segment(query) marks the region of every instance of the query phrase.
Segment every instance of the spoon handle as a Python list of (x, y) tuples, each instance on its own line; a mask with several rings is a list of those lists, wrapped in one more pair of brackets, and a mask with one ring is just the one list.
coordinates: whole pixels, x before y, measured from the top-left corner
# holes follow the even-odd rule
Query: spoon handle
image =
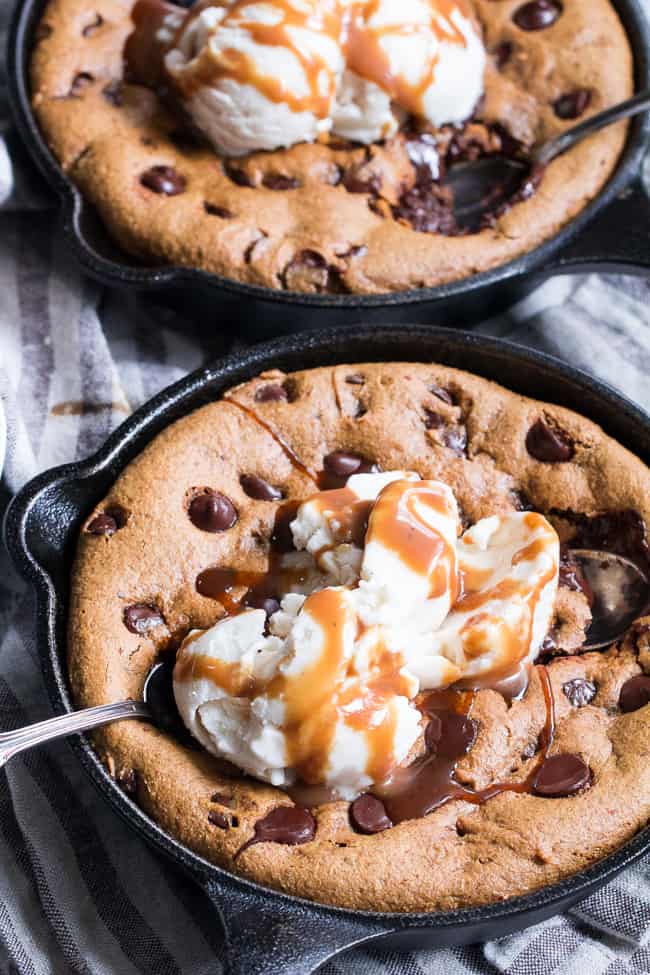
[(0, 733), (0, 769), (12, 757), (22, 751), (49, 741), (74, 733), (87, 731), (105, 724), (125, 718), (150, 718), (150, 710), (143, 702), (133, 701), (123, 701), (101, 705), (65, 714), (14, 730)]
[(554, 139), (544, 144), (532, 154), (532, 161), (537, 164), (544, 165), (548, 163), (557, 156), (565, 152), (582, 139), (617, 121), (628, 118), (650, 109), (650, 90), (645, 90), (632, 97), (590, 117), (577, 125), (567, 130)]

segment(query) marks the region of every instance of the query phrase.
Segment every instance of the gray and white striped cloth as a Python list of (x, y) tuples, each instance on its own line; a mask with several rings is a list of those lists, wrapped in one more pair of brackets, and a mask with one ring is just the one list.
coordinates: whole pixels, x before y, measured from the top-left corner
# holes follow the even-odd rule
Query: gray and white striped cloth
[[(0, 494), (0, 517), (12, 493), (39, 470), (84, 456), (96, 449), (123, 417), (168, 383), (238, 344), (231, 336), (206, 332), (145, 300), (108, 292), (82, 278), (53, 233), (53, 202), (13, 140), (0, 75), (0, 161), (0, 390), (9, 424), (8, 452)], [(0, 975), (137, 975), (200, 975), (221, 971), (221, 932), (213, 907), (193, 883), (162, 861), (113, 814), (86, 779), (65, 742), (56, 744), (13, 761), (0, 776)], [(467, 948), (431, 950), (399, 956), (358, 950), (324, 967), (322, 975), (444, 975), (499, 972), (515, 975), (637, 975), (650, 972), (650, 860), (646, 860), (568, 914), (500, 941)], [(508, 315), (485, 324), (480, 330), (543, 349), (600, 375), (650, 410), (650, 282), (616, 276), (553, 280)], [(32, 598), (1, 554), (0, 559), (0, 727), (11, 728), (46, 717), (49, 713), (34, 643)], [(58, 403), (73, 400), (94, 404), (94, 411), (83, 416), (59, 415), (51, 410)], [(0, 0), (0, 40), (8, 12), (8, 0)]]

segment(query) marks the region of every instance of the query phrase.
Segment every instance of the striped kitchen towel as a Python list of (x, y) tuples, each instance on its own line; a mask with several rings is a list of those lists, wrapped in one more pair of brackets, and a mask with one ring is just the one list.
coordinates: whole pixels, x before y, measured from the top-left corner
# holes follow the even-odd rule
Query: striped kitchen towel
[[(238, 344), (232, 335), (204, 334), (172, 312), (131, 296), (109, 293), (81, 277), (52, 230), (52, 199), (12, 141), (0, 67), (0, 391), (7, 414), (10, 441), (0, 494), (0, 517), (10, 497), (26, 480), (47, 467), (88, 455), (130, 411), (167, 384)], [(210, 975), (221, 970), (222, 942), (214, 909), (197, 886), (160, 859), (112, 813), (83, 774), (66, 743), (58, 743), (13, 761), (0, 776), (0, 975), (137, 975)], [(463, 975), (498, 972), (520, 975), (632, 975), (650, 972), (650, 861), (644, 861), (570, 913), (500, 941), (466, 948), (421, 951), (403, 956), (358, 950), (324, 967), (322, 975)], [(650, 410), (650, 283), (641, 279), (595, 277), (554, 280), (509, 314), (479, 329), (547, 351), (598, 374)], [(34, 642), (31, 594), (14, 574), (5, 555), (0, 555), (0, 727), (11, 728), (46, 717), (49, 712)], [(88, 404), (81, 414), (55, 408), (70, 401)], [(8, 0), (0, 0), (0, 34), (8, 13)]]

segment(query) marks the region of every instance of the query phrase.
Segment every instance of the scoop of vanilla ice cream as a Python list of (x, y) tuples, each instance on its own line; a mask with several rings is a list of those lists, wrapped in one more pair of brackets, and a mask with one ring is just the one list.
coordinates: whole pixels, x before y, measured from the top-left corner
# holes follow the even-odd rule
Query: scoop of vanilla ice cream
[[(559, 563), (559, 539), (553, 528), (542, 515), (530, 512), (515, 512), (481, 520), (465, 532), (459, 544), (459, 562), (461, 574), (465, 580), (465, 592), (437, 632), (433, 634), (430, 645), (434, 658), (444, 656), (458, 669), (455, 679), (468, 679), (511, 674), (519, 664), (532, 663), (550, 627), (558, 585)], [(424, 687), (427, 675), (420, 668), (420, 661), (426, 664), (427, 652), (421, 658), (409, 658), (409, 665)]]
[[(208, 751), (227, 759), (251, 775), (277, 786), (290, 786), (300, 770), (307, 776), (311, 766), (319, 780), (345, 798), (352, 798), (372, 783), (371, 740), (357, 722), (348, 700), (362, 700), (361, 685), (372, 676), (372, 655), (355, 651), (356, 620), (346, 590), (330, 589), (343, 607), (343, 616), (329, 621), (318, 612), (317, 598), (291, 594), (282, 599), (281, 610), (271, 618), (271, 636), (264, 636), (265, 613), (253, 609), (219, 622), (203, 633), (189, 635), (179, 652), (174, 679), (174, 692), (178, 709), (187, 727)], [(405, 675), (403, 682), (406, 694), (395, 694), (374, 710), (373, 725), (375, 733), (383, 725), (390, 729), (390, 748), (382, 735), (382, 763), (388, 768), (403, 762), (420, 732), (420, 714), (410, 701), (417, 692), (417, 682)], [(340, 643), (333, 651), (329, 638), (328, 622), (334, 623)], [(347, 705), (338, 706), (338, 695), (345, 694)], [(354, 694), (354, 684), (359, 684), (359, 694)]]
[(483, 80), (486, 57), (482, 40), (463, 0), (443, 5), (433, 0), (379, 0), (371, 4), (360, 4), (352, 21), (346, 67), (368, 81), (378, 84), (405, 111), (425, 119), (435, 126), (462, 121), (469, 117), (483, 92)]
[(221, 154), (234, 156), (310, 142), (329, 130), (344, 138), (368, 144), (393, 136), (409, 112), (437, 126), (467, 119), (482, 93), (485, 53), (481, 38), (462, 0), (443, 5), (437, 0), (351, 0), (225, 0), (188, 16), (185, 24), (170, 41), (164, 64), (194, 121)]
[[(262, 780), (286, 787), (298, 779), (327, 785), (338, 795), (349, 800), (405, 761), (421, 733), (421, 716), (413, 701), (419, 691), (443, 687), (461, 679), (479, 683), (501, 677), (533, 659), (550, 625), (558, 579), (559, 541), (553, 529), (540, 514), (518, 513), (483, 519), (457, 539), (459, 521), (456, 500), (447, 485), (403, 472), (351, 476), (345, 489), (315, 495), (301, 504), (291, 528), (300, 556), (320, 560), (342, 548), (347, 554), (330, 563), (327, 574), (314, 570), (315, 592), (285, 594), (265, 633), (265, 613), (253, 609), (218, 622), (206, 632), (190, 634), (179, 651), (173, 682), (178, 709), (188, 728), (206, 748)], [(356, 505), (372, 502), (364, 549), (337, 540)]]
[(184, 98), (187, 109), (195, 122), (219, 152), (229, 156), (239, 156), (258, 150), (269, 150), (315, 140), (319, 134), (331, 128), (331, 110), (338, 81), (344, 66), (340, 42), (323, 26), (331, 4), (304, 4), (296, 0), (251, 0), (247, 3), (233, 3), (206, 7), (196, 16), (188, 18), (187, 25), (165, 57), (165, 66)]

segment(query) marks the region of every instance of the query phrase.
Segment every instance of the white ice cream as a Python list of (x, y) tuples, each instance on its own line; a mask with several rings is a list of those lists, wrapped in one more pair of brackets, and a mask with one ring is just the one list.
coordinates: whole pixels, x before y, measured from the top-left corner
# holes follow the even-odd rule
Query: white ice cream
[[(355, 796), (405, 760), (421, 732), (421, 718), (413, 700), (418, 693), (464, 679), (484, 684), (533, 660), (550, 624), (558, 578), (559, 544), (556, 533), (540, 514), (518, 513), (482, 520), (458, 539), (458, 511), (452, 491), (440, 482), (419, 480), (416, 475), (396, 472), (352, 476), (343, 492), (323, 492), (302, 504), (291, 527), (296, 546), (313, 557), (324, 587), (309, 595), (289, 593), (264, 634), (265, 614), (251, 609), (189, 636), (179, 651), (174, 683), (177, 705), (186, 725), (203, 746), (260, 779), (284, 787), (299, 778), (328, 786), (345, 799)], [(364, 501), (373, 502), (363, 551), (345, 539), (346, 515)]]
[(436, 0), (242, 0), (225, 0), (190, 16), (165, 56), (165, 65), (183, 97), (188, 112), (220, 153), (234, 157), (258, 150), (270, 150), (312, 140), (329, 131), (344, 138), (367, 144), (393, 136), (408, 112), (437, 126), (467, 119), (482, 93), (485, 56), (482, 40), (462, 0), (456, 0), (451, 7)]

